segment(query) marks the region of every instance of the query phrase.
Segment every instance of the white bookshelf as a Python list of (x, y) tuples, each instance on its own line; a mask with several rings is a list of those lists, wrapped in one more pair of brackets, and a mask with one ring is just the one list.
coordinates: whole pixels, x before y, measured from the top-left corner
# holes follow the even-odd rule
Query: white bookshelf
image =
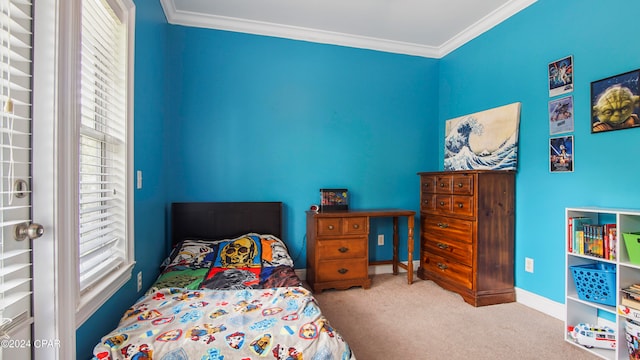
[[(625, 336), (626, 315), (619, 313), (617, 307), (620, 303), (622, 289), (634, 284), (640, 283), (640, 265), (630, 263), (629, 258), (622, 234), (626, 232), (640, 232), (640, 210), (598, 208), (594, 207), (582, 207), (580, 208), (567, 208), (565, 215), (565, 251), (566, 255), (565, 278), (565, 340), (570, 343), (604, 359), (624, 360), (629, 359), (629, 353)], [(569, 251), (569, 217), (583, 216), (591, 218), (592, 224), (616, 223), (617, 239), (615, 246), (616, 259), (608, 260), (588, 255), (573, 253)], [(604, 263), (614, 267), (616, 271), (615, 280), (615, 305), (611, 306), (581, 299), (578, 294), (570, 266), (587, 264)], [(573, 326), (579, 323), (586, 323), (597, 326), (608, 326), (615, 330), (617, 345), (616, 349), (588, 348), (575, 342), (568, 333), (568, 326)]]

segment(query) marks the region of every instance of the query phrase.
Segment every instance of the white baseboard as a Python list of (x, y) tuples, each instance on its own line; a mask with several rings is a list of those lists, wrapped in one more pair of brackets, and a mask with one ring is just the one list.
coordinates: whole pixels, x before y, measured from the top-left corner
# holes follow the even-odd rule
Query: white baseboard
[(516, 300), (517, 302), (553, 317), (564, 321), (565, 313), (565, 305), (528, 291), (515, 287), (516, 295)]

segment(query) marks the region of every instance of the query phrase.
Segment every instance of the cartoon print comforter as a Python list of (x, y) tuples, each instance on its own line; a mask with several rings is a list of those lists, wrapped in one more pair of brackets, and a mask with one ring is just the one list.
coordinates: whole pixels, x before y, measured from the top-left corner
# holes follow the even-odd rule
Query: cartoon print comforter
[(355, 359), (348, 345), (326, 320), (311, 293), (305, 288), (297, 286), (265, 289), (215, 290), (206, 289), (164, 288), (148, 294), (126, 311), (117, 329), (106, 335), (94, 349), (94, 359), (152, 359), (167, 360), (190, 359), (206, 360), (257, 359), (307, 360), (318, 359)]

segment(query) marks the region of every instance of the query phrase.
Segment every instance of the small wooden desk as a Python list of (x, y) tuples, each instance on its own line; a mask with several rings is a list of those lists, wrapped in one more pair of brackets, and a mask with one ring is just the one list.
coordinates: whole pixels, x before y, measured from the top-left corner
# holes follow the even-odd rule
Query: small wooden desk
[[(325, 288), (337, 288), (342, 289), (354, 286), (362, 286), (367, 289), (370, 285), (370, 281), (368, 277), (368, 265), (392, 264), (393, 274), (398, 275), (398, 267), (407, 270), (408, 285), (413, 283), (414, 224), (416, 211), (398, 209), (373, 209), (371, 210), (354, 210), (316, 213), (311, 211), (307, 211), (307, 261), (308, 265), (307, 274), (307, 280), (315, 291), (320, 291)], [(393, 260), (368, 262), (368, 246), (369, 220), (373, 217), (393, 217)], [(408, 257), (406, 265), (399, 261), (399, 234), (398, 227), (399, 217), (407, 217), (407, 234)]]

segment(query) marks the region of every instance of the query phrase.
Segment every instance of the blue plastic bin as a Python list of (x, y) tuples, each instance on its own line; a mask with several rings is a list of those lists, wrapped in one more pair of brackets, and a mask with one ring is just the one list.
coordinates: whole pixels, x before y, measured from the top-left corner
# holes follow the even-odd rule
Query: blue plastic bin
[(570, 266), (578, 295), (581, 300), (589, 301), (611, 306), (616, 306), (616, 289), (615, 285), (616, 277), (616, 269), (614, 264), (602, 263), (595, 263), (591, 264)]

